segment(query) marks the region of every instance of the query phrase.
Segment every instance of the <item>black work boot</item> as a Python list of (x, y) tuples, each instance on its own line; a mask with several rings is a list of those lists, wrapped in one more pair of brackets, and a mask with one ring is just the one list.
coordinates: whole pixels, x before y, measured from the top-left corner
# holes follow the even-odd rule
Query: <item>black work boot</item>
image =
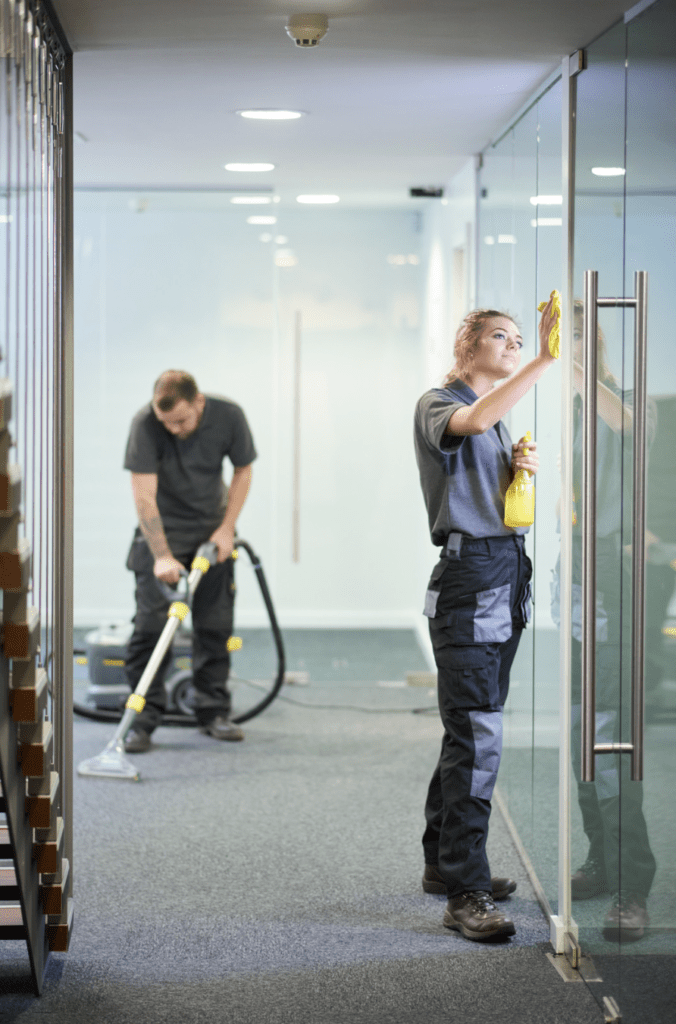
[(124, 745), (125, 752), (130, 753), (141, 753), (146, 752), (151, 749), (152, 745), (150, 734), (146, 731), (142, 729), (137, 729), (131, 728), (127, 734)]
[[(423, 890), (428, 893), (447, 895), (447, 886), (437, 868), (431, 864), (426, 864), (422, 881)], [(491, 878), (492, 892), (492, 897), (494, 901), (504, 900), (517, 889), (517, 882), (508, 878)]]
[(200, 732), (222, 741), (240, 741), (244, 739), (244, 731), (237, 725), (224, 716), (218, 716), (208, 723), (200, 727)]
[(443, 920), (444, 927), (459, 931), (463, 936), (474, 941), (490, 941), (516, 934), (514, 923), (496, 907), (491, 895), (485, 891), (473, 891), (449, 898)]
[(589, 899), (607, 892), (607, 883), (604, 860), (589, 854), (585, 863), (571, 876), (571, 895), (573, 900)]

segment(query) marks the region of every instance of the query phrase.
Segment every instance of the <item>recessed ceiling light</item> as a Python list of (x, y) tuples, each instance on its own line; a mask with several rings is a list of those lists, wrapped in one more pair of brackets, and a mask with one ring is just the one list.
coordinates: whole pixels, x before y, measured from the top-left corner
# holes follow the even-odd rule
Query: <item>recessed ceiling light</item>
[(620, 167), (593, 167), (591, 170), (594, 175), (601, 176), (625, 176), (625, 169)]
[(562, 226), (562, 218), (552, 217), (538, 217), (540, 218), (530, 220), (531, 227), (551, 226), (555, 226), (559, 227)]
[(306, 112), (281, 109), (251, 109), (247, 110), (240, 110), (236, 112), (241, 116), (248, 119), (269, 120), (291, 120), (300, 118)]
[(283, 235), (279, 235), (274, 238), (276, 244), (283, 245), (287, 243), (288, 241), (288, 237)]
[(274, 170), (275, 165), (271, 163), (228, 163), (224, 165), (226, 170), (236, 172), (265, 172)]
[(271, 203), (271, 198), (268, 196), (250, 195), (252, 196), (238, 196), (230, 198), (230, 203), (238, 205), (263, 205)]
[(297, 202), (305, 204), (332, 204), (340, 202), (340, 197), (336, 195), (307, 195), (300, 195), (296, 197)]
[(562, 205), (563, 198), (562, 195), (540, 195), (536, 196), (530, 197), (530, 203), (535, 206), (540, 205)]
[(277, 218), (273, 216), (251, 216), (247, 218), (247, 224), (260, 225), (269, 225), (277, 223)]
[(516, 244), (517, 240), (515, 236), (511, 234), (498, 234), (498, 244)]

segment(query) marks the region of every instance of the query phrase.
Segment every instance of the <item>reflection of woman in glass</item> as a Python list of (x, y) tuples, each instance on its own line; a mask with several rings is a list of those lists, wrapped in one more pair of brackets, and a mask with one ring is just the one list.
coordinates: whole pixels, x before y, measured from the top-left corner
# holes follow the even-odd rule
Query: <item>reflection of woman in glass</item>
[[(642, 807), (642, 784), (630, 781), (629, 758), (624, 755), (596, 755), (595, 783), (580, 783), (581, 640), (582, 524), (581, 491), (583, 435), (582, 302), (574, 302), (574, 397), (573, 477), (574, 497), (572, 629), (573, 764), (578, 784), (578, 800), (589, 845), (587, 860), (572, 876), (572, 899), (587, 899), (609, 891), (613, 898), (602, 928), (607, 939), (639, 940), (649, 922), (645, 903), (655, 874), (655, 860), (651, 852)], [(629, 722), (629, 708), (631, 580), (627, 564), (623, 564), (623, 549), (631, 540), (632, 501), (626, 485), (632, 478), (632, 392), (623, 392), (608, 366), (603, 332), (598, 330), (596, 585), (596, 743), (620, 742)], [(654, 433), (654, 417), (649, 406), (648, 438)]]
[(456, 363), (442, 388), (429, 390), (418, 402), (415, 418), (416, 453), (433, 543), (442, 547), (441, 559), (433, 571), (425, 604), (438, 672), (439, 705), (444, 731), (441, 755), (430, 784), (426, 807), (427, 828), (423, 840), (425, 859), (424, 890), (449, 895), (443, 924), (474, 940), (485, 941), (514, 934), (514, 924), (494, 903), (513, 892), (517, 884), (505, 878), (491, 878), (485, 850), (492, 796), (501, 755), (503, 706), (507, 696), (510, 668), (529, 615), (531, 564), (524, 550), (524, 527), (514, 530), (504, 525), (504, 497), (512, 475), (519, 468), (535, 473), (539, 466), (535, 443), (522, 440), (512, 445), (502, 419), (553, 363), (547, 340), (555, 321), (551, 299), (541, 316), (539, 354), (519, 370), (521, 338), (513, 319), (493, 310), (477, 310), (465, 317), (455, 343)]

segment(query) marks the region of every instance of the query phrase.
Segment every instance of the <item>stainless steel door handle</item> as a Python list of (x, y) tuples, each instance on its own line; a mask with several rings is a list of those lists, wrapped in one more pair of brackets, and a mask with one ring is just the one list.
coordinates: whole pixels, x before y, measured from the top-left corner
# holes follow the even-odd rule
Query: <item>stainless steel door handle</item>
[(645, 548), (646, 514), (647, 416), (647, 318), (648, 276), (646, 271), (636, 271), (635, 276), (635, 296), (634, 413), (633, 487), (632, 564), (633, 599), (632, 608), (632, 740), (631, 780), (642, 781), (644, 772), (645, 645)]
[(583, 424), (582, 503), (583, 527), (582, 546), (582, 677), (581, 738), (582, 755), (581, 776), (584, 782), (594, 781), (595, 767), (594, 760), (596, 684), (596, 462), (598, 354), (597, 347), (598, 319), (598, 271), (585, 271), (584, 278), (583, 336), (584, 407)]
[[(598, 271), (586, 271), (584, 277), (584, 299), (583, 322), (584, 354), (583, 364), (585, 402), (583, 424), (583, 461), (582, 624), (581, 779), (585, 782), (595, 781), (595, 754), (631, 753), (631, 781), (642, 781), (645, 685), (645, 508), (647, 381), (647, 302), (648, 276), (646, 271), (635, 271), (635, 294), (633, 298), (598, 298)], [(595, 744), (596, 651), (596, 435), (598, 360), (597, 349), (598, 307), (635, 307), (634, 385), (633, 511), (632, 528), (632, 684), (631, 743)]]

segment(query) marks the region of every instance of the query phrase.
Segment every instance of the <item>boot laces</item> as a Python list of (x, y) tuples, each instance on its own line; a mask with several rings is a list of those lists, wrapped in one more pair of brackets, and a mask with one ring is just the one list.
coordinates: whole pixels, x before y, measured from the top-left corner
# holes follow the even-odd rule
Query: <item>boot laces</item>
[(475, 907), (478, 912), (490, 912), (496, 909), (493, 899), (492, 894), (486, 891), (472, 891), (464, 894), (464, 898)]

